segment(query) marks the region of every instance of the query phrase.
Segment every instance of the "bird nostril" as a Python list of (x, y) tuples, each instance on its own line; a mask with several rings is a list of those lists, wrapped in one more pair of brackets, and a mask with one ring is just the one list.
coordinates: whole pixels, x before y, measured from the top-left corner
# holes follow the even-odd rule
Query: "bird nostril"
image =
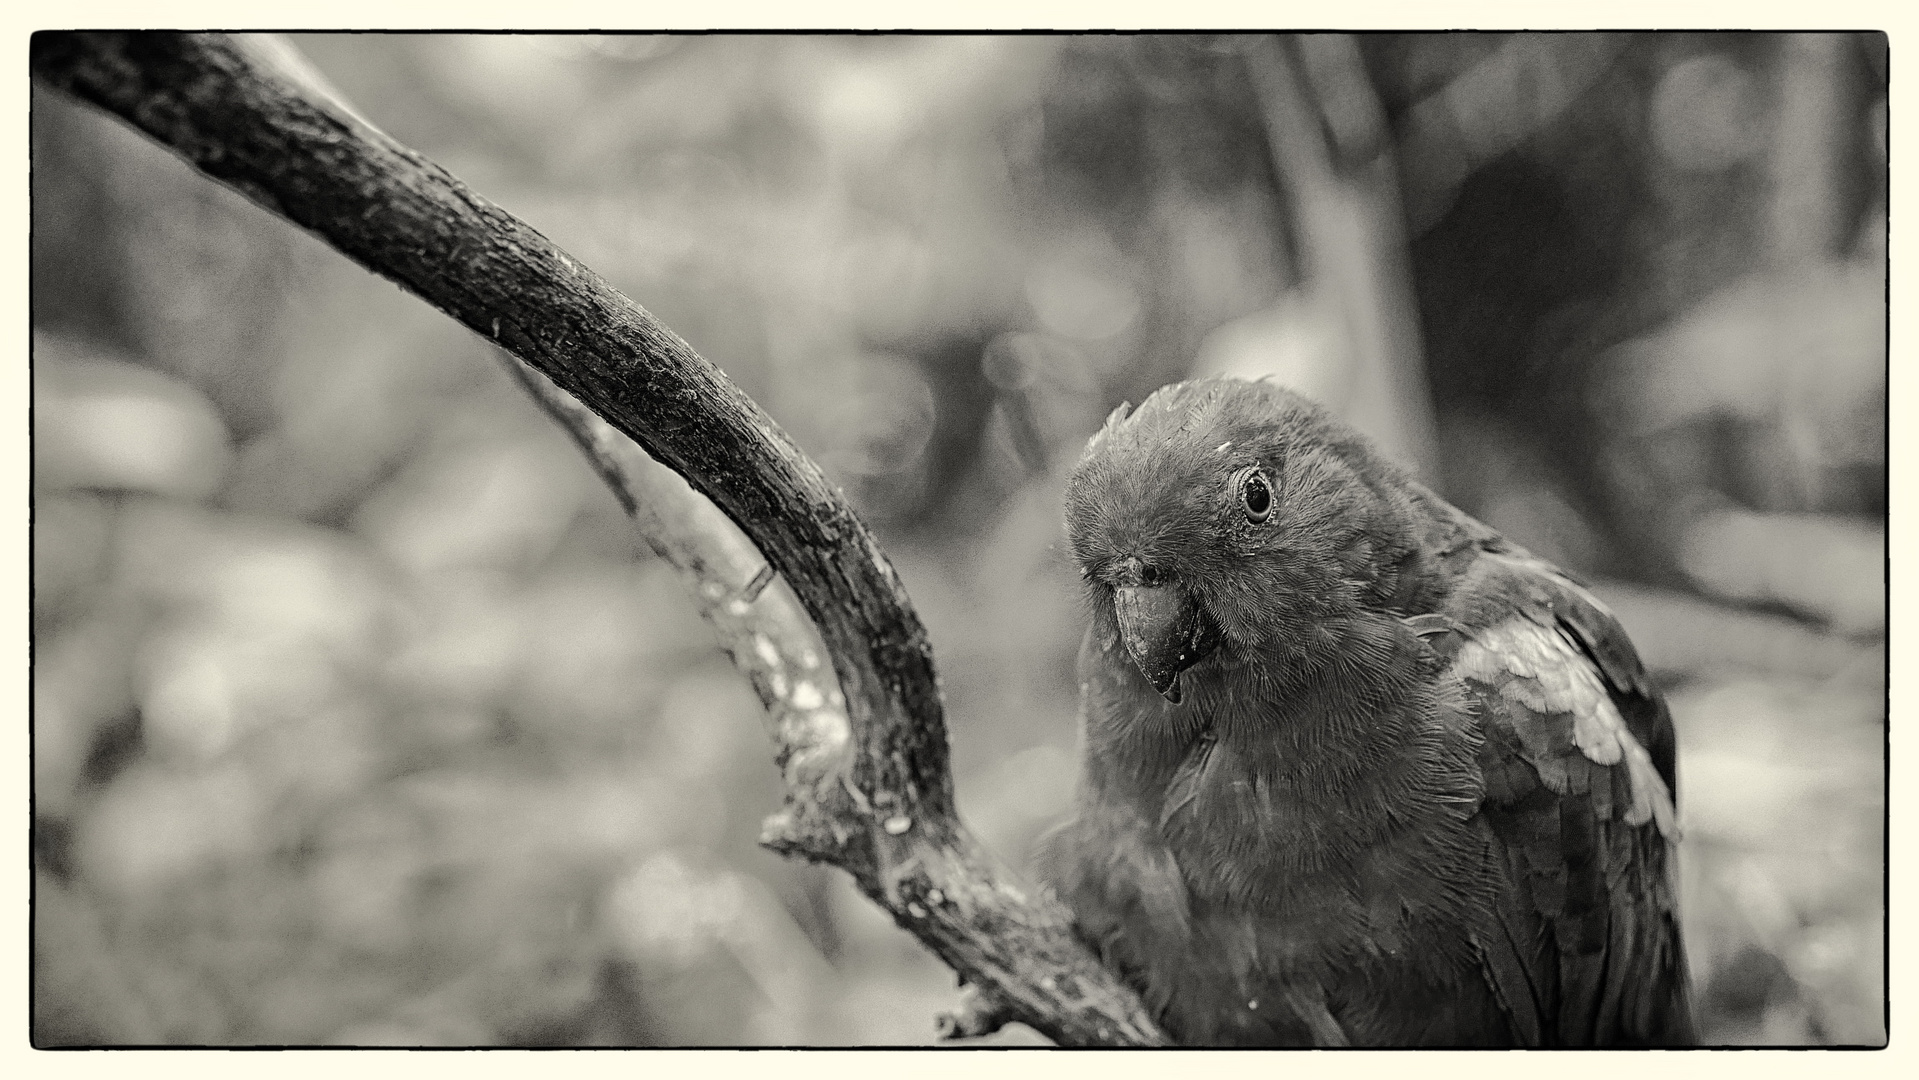
[(1173, 579), (1173, 574), (1169, 571), (1147, 564), (1136, 556), (1126, 556), (1115, 568), (1114, 584), (1122, 586), (1153, 587), (1168, 583)]

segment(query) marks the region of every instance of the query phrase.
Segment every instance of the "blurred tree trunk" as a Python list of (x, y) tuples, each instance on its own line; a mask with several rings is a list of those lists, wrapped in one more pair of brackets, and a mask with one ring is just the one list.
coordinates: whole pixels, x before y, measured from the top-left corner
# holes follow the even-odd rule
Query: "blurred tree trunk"
[(1348, 369), (1340, 389), (1327, 404), (1376, 440), (1388, 455), (1430, 481), (1435, 472), (1433, 424), (1390, 133), (1353, 39), (1347, 35), (1311, 34), (1261, 40), (1247, 56), (1259, 98), (1275, 172), (1290, 201), (1306, 294), (1333, 313), (1346, 341)]
[(1839, 142), (1850, 127), (1840, 92), (1842, 56), (1847, 43), (1843, 34), (1800, 33), (1784, 37), (1778, 78), (1778, 112), (1771, 150), (1771, 188), (1767, 219), (1768, 245), (1773, 263), (1781, 265), (1832, 257), (1844, 238), (1840, 215), (1846, 203), (1838, 193)]

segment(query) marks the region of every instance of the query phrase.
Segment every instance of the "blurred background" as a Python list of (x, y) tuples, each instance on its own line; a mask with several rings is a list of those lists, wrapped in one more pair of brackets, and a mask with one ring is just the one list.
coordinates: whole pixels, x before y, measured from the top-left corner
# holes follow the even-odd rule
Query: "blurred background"
[[(961, 809), (985, 842), (1016, 867), (1068, 806), (1075, 740), (1076, 582), (1059, 543), (1062, 476), (1111, 407), (1193, 373), (1271, 374), (1343, 412), (1459, 505), (1596, 584), (1669, 692), (1680, 734), (1684, 912), (1703, 1035), (1715, 1043), (1884, 1043), (1886, 39), (1881, 35), (1390, 34), (1361, 36), (736, 37), (316, 36), (295, 43), (361, 112), (596, 268), (734, 377), (842, 484), (889, 551), (931, 633), (944, 685)], [(87, 107), (33, 90), (34, 1041), (43, 1044), (923, 1044), (954, 995), (952, 975), (834, 872), (787, 862), (754, 846), (779, 791), (754, 696), (569, 442), (519, 390), (487, 343)]]

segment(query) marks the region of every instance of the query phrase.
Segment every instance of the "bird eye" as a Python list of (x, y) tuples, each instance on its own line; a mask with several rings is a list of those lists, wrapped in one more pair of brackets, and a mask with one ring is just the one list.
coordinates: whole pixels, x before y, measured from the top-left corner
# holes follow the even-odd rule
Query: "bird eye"
[(1238, 485), (1238, 498), (1247, 519), (1254, 524), (1265, 522), (1270, 516), (1273, 502), (1271, 487), (1262, 470), (1254, 466), (1242, 472)]

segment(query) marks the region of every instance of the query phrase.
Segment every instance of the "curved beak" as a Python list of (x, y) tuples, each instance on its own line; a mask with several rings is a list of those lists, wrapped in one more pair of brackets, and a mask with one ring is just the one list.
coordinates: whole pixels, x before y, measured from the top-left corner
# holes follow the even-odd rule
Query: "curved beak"
[(1121, 639), (1129, 656), (1154, 688), (1174, 705), (1182, 701), (1179, 674), (1208, 655), (1220, 643), (1217, 627), (1177, 583), (1154, 586), (1125, 585), (1114, 588), (1114, 601)]

